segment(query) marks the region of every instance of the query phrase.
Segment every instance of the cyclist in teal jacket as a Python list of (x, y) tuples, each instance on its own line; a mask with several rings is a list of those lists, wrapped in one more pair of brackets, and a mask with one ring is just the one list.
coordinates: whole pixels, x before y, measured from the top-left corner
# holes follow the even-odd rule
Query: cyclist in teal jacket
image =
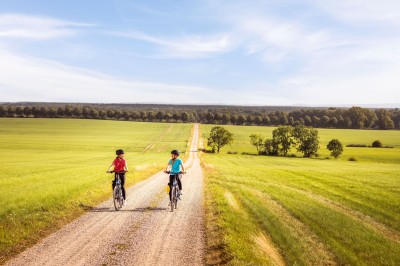
[[(169, 184), (170, 188), (172, 187), (173, 178), (177, 175), (177, 180), (179, 188), (180, 194), (181, 196), (182, 194), (182, 185), (181, 180), (182, 174), (186, 173), (185, 172), (185, 169), (183, 163), (183, 162), (179, 157), (180, 153), (178, 150), (174, 150), (172, 151), (171, 152), (171, 160), (169, 160), (168, 164), (165, 170), (164, 171), (166, 174), (169, 170), (170, 172), (170, 176), (168, 186)], [(170, 200), (171, 200), (171, 188), (170, 190), (170, 194), (169, 192)]]

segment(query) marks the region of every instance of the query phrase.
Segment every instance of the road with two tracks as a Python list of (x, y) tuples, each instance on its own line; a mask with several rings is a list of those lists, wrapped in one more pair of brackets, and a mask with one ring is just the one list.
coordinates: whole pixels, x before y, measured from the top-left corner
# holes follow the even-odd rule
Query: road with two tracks
[(178, 209), (172, 212), (168, 206), (169, 199), (165, 191), (169, 176), (161, 172), (141, 182), (127, 190), (127, 199), (128, 205), (116, 213), (111, 199), (91, 209), (87, 213), (20, 254), (15, 258), (6, 263), (6, 265), (162, 265), (204, 265), (205, 232), (203, 202), (203, 177), (197, 150), (199, 137), (198, 125), (195, 125), (189, 157), (185, 164), (188, 172), (183, 178), (183, 194), (178, 204)]

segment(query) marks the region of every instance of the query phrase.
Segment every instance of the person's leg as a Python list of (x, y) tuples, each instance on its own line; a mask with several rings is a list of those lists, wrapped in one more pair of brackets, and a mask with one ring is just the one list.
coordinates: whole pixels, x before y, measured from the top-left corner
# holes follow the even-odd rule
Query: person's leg
[(124, 185), (125, 183), (125, 173), (120, 173), (119, 176), (120, 176), (122, 191), (123, 197), (125, 201), (126, 199), (126, 193)]
[(181, 190), (182, 192), (182, 181), (181, 183), (182, 174), (178, 174), (177, 176), (177, 180), (180, 192)]

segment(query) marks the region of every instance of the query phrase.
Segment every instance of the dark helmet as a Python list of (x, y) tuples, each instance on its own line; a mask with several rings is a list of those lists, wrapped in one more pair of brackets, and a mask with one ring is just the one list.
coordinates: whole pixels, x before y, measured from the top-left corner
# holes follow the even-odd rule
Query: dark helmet
[(180, 154), (181, 153), (177, 150), (172, 150), (171, 153), (172, 154), (179, 156)]
[(124, 154), (124, 151), (122, 149), (118, 149), (117, 151), (116, 149), (116, 155)]

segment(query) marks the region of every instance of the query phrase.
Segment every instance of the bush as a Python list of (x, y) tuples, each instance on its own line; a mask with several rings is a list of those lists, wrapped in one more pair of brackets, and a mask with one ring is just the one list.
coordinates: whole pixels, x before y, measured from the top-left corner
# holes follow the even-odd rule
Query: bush
[(367, 145), (363, 144), (350, 144), (346, 145), (346, 147), (369, 147)]
[(372, 147), (375, 147), (379, 148), (383, 147), (382, 143), (380, 142), (382, 141), (376, 140), (372, 143)]
[(238, 152), (236, 151), (228, 151), (227, 154), (238, 154)]
[(350, 161), (356, 161), (358, 160), (354, 157), (351, 157), (347, 160)]
[(343, 150), (343, 146), (341, 142), (337, 139), (333, 139), (328, 143), (327, 148), (330, 152), (331, 150), (331, 154), (329, 154), (335, 158), (335, 159), (339, 157), (342, 154)]
[(278, 144), (272, 139), (266, 139), (264, 142), (264, 153), (267, 155), (271, 155), (275, 156), (278, 155)]

